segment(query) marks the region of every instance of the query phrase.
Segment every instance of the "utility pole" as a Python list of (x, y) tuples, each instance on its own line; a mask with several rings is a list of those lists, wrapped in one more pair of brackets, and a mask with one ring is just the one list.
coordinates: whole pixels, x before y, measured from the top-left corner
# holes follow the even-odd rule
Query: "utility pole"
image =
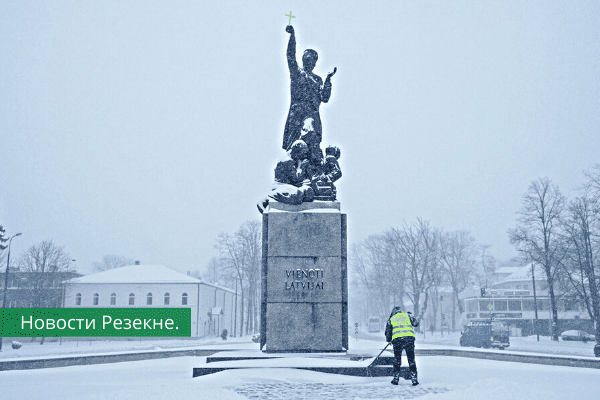
[(234, 315), (235, 313), (234, 320), (233, 330), (234, 332), (234, 338), (238, 337), (237, 336), (237, 315), (238, 295), (238, 282), (236, 278), (235, 298)]
[(443, 332), (445, 319), (443, 305), (443, 297), (441, 294), (440, 299), (440, 311), (441, 315), (440, 326), (440, 330), (441, 336), (443, 339)]
[(532, 261), (532, 277), (533, 289), (534, 305), (535, 315), (534, 332), (535, 332), (537, 336), (537, 340), (539, 343), (539, 333), (537, 329), (538, 315), (537, 303), (536, 292), (535, 280), (534, 269), (534, 264)]

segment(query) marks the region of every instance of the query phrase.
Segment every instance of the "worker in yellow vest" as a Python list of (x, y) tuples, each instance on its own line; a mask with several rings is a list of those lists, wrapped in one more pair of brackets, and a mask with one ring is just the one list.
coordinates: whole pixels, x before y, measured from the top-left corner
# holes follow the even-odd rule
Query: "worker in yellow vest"
[(394, 377), (391, 383), (398, 386), (400, 375), (401, 359), (402, 351), (405, 350), (409, 365), (410, 375), (404, 378), (412, 381), (412, 385), (415, 386), (419, 384), (417, 377), (417, 370), (415, 360), (414, 346), (415, 340), (415, 334), (413, 328), (418, 326), (419, 322), (416, 318), (412, 317), (411, 313), (402, 312), (401, 308), (396, 305), (392, 311), (386, 325), (385, 334), (387, 342), (391, 342), (394, 350)]

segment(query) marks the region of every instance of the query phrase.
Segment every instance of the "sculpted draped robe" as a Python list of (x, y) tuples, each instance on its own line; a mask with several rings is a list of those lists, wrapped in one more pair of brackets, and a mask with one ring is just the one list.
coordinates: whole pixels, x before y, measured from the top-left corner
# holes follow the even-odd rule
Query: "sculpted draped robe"
[(283, 143), (282, 148), (285, 150), (289, 150), (294, 142), (300, 138), (303, 121), (308, 118), (313, 118), (313, 127), (319, 143), (322, 136), (322, 127), (319, 112), (320, 102), (328, 103), (331, 93), (331, 82), (323, 84), (323, 80), (317, 75), (311, 72), (308, 72), (298, 66), (296, 59), (296, 47), (295, 36), (291, 35), (289, 40), (287, 52), (287, 60), (290, 74), (291, 86), (291, 103), (284, 131)]

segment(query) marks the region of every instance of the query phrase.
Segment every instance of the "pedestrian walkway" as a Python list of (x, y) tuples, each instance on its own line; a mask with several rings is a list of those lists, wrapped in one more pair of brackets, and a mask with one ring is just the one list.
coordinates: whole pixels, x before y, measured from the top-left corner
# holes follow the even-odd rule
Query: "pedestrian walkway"
[(435, 387), (424, 385), (413, 387), (410, 382), (401, 380), (399, 386), (393, 386), (389, 382), (385, 383), (380, 382), (369, 384), (334, 384), (314, 383), (300, 384), (278, 383), (271, 384), (267, 383), (246, 384), (228, 388), (249, 399), (258, 400), (278, 400), (313, 399), (328, 400), (351, 399), (355, 398), (384, 400), (389, 399), (413, 399), (431, 393), (443, 393), (449, 390), (443, 387)]

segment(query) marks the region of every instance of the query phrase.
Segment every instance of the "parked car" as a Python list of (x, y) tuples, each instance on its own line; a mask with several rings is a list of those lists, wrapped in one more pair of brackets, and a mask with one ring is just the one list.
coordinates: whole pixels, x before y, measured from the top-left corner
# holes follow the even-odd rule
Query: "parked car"
[(578, 330), (570, 330), (562, 333), (561, 336), (563, 341), (580, 341), (584, 342), (593, 341), (595, 340), (595, 335), (591, 335), (584, 331)]
[(490, 348), (490, 347), (497, 348), (501, 350), (510, 346), (509, 337), (509, 331), (507, 326), (502, 322), (486, 320), (482, 321), (473, 321), (468, 324), (464, 332), (461, 333), (460, 342), (459, 342), (461, 346), (468, 346)]

